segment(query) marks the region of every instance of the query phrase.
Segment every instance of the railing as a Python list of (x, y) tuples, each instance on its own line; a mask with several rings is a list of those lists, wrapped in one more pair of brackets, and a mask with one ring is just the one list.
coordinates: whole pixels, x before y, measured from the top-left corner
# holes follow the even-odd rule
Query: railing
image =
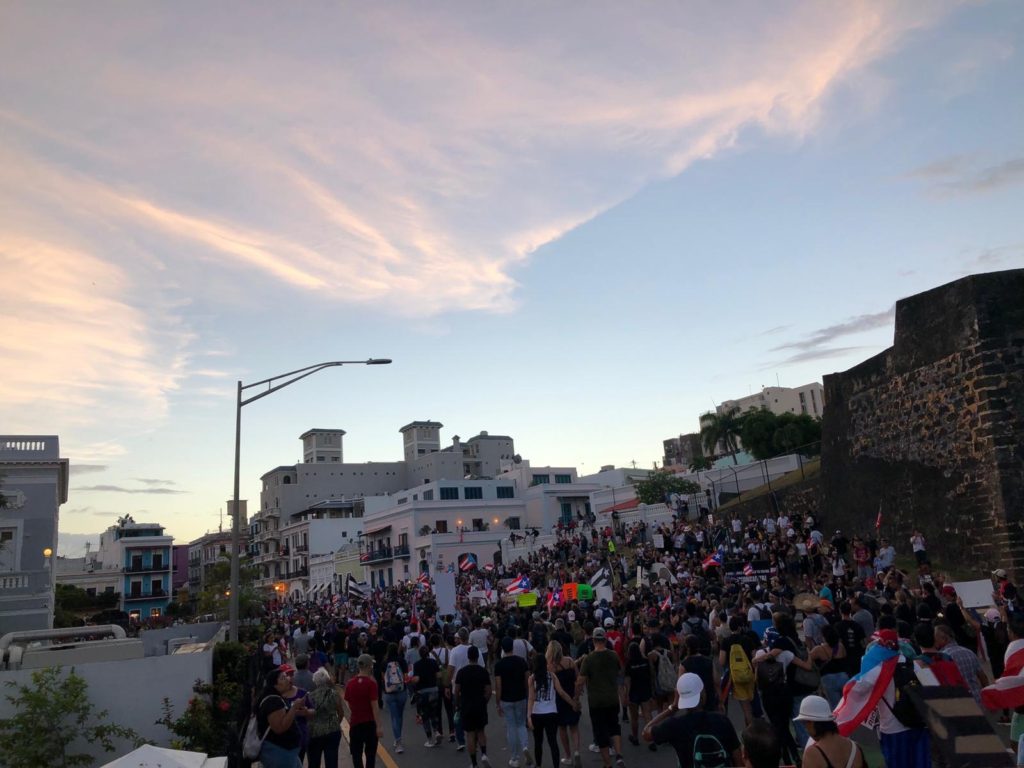
[(308, 545), (304, 544), (300, 544), (295, 546), (296, 553), (304, 553), (308, 552)]
[(29, 587), (29, 574), (25, 573), (8, 573), (10, 574), (0, 575), (0, 590), (24, 589)]
[(167, 597), (168, 593), (164, 590), (153, 590), (147, 593), (143, 592), (136, 593), (132, 591), (124, 596), (125, 601), (143, 600)]
[(393, 548), (393, 554), (395, 558), (404, 557), (410, 557), (410, 547), (407, 545), (400, 545)]
[(136, 573), (159, 572), (166, 572), (171, 570), (170, 563), (166, 564), (156, 565), (128, 566), (124, 568), (124, 573)]
[(364, 563), (374, 563), (393, 559), (394, 555), (394, 550), (389, 547), (384, 547), (366, 552), (369, 556), (367, 560), (361, 561)]
[(308, 568), (301, 568), (294, 571), (289, 572), (282, 578), (304, 578), (308, 577)]

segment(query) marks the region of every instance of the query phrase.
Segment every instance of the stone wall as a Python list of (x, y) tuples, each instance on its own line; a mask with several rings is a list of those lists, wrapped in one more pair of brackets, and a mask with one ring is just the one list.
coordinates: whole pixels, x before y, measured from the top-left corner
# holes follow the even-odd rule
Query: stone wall
[(922, 529), (931, 551), (945, 563), (984, 574), (1002, 565), (1024, 578), (1024, 269), (970, 276), (896, 303), (895, 346), (849, 370), (825, 377), (826, 412), (823, 427), (822, 466), (823, 515), (849, 530), (866, 530), (882, 509), (884, 534), (893, 538), (898, 551), (909, 551), (908, 539), (914, 526)]
[[(820, 475), (814, 475), (800, 482), (786, 486), (775, 492), (774, 503), (769, 493), (748, 499), (744, 499), (722, 510), (722, 514), (731, 517), (734, 513), (744, 520), (751, 517), (760, 520), (769, 515), (776, 518), (781, 511), (793, 520), (804, 520), (810, 512), (817, 519), (821, 519), (824, 526), (828, 527), (830, 523), (827, 518), (822, 518), (821, 505), (822, 492)], [(826, 534), (830, 532), (823, 529)]]

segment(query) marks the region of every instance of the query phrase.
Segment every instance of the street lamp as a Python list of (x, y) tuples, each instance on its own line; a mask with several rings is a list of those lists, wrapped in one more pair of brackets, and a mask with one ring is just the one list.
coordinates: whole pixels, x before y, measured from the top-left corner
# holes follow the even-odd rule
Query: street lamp
[[(366, 360), (352, 361), (333, 361), (312, 365), (249, 384), (244, 384), (239, 380), (237, 384), (235, 448), (234, 459), (234, 484), (233, 489), (234, 507), (232, 513), (232, 543), (229, 602), (229, 640), (238, 641), (238, 625), (240, 582), (240, 517), (239, 512), (240, 498), (240, 455), (241, 411), (242, 407), (262, 398), (326, 368), (360, 364), (367, 365), (386, 365), (392, 363), (391, 359), (371, 358)], [(264, 390), (243, 400), (243, 391), (264, 385), (268, 387)]]

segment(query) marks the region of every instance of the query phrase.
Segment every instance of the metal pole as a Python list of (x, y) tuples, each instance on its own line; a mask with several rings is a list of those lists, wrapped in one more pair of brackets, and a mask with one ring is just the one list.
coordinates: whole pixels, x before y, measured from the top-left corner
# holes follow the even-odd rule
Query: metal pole
[(234, 461), (233, 505), (232, 516), (232, 546), (230, 576), (229, 617), (229, 641), (238, 642), (239, 599), (240, 585), (240, 498), (240, 431), (242, 400), (242, 382), (238, 380), (237, 387), (236, 410), (236, 423)]

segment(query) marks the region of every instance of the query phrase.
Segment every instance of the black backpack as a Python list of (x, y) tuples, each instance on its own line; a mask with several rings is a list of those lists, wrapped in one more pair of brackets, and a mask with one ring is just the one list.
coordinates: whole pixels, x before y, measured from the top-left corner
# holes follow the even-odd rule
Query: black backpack
[(687, 633), (697, 638), (699, 642), (698, 650), (701, 655), (710, 656), (712, 652), (712, 645), (710, 632), (704, 628), (702, 619), (697, 617), (695, 622), (690, 619), (693, 617), (686, 619), (684, 623), (688, 625), (689, 632)]
[(776, 658), (764, 658), (758, 662), (756, 670), (756, 676), (757, 686), (760, 690), (768, 692), (781, 691), (786, 683), (786, 675), (784, 666)]
[(921, 684), (916, 675), (912, 661), (897, 663), (893, 677), (895, 699), (894, 704), (890, 706), (884, 696), (882, 700), (899, 722), (906, 727), (920, 729), (926, 727), (926, 722), (919, 713), (915, 700), (919, 695)]

